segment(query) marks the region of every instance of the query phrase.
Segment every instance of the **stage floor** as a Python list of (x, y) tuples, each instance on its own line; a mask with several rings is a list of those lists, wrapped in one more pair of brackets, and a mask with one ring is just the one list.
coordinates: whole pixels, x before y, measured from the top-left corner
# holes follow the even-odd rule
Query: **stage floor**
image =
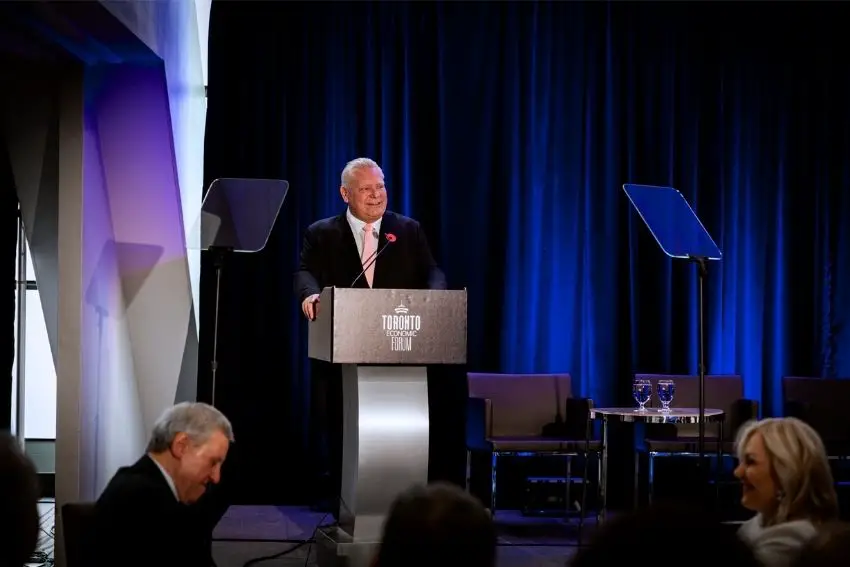
[[(311, 538), (315, 529), (331, 521), (327, 515), (315, 512), (305, 507), (277, 506), (231, 506), (214, 531), (213, 552), (217, 567), (243, 567), (249, 560), (293, 550), (280, 558), (259, 564), (263, 565), (315, 567), (316, 548), (302, 542)], [(577, 538), (576, 521), (571, 525), (561, 520), (548, 518), (526, 518), (516, 511), (505, 510), (497, 512), (496, 521), (499, 534), (498, 567), (563, 567), (565, 563), (576, 551)], [(28, 566), (37, 567), (52, 565), (53, 554), (55, 509), (53, 500), (44, 500), (39, 503), (41, 518), (41, 535), (38, 546), (39, 554)], [(594, 520), (590, 519), (586, 536), (592, 533)]]
[[(214, 556), (218, 567), (241, 567), (249, 560), (293, 549), (290, 554), (268, 563), (279, 565), (315, 565), (315, 549), (297, 542), (309, 539), (316, 528), (332, 521), (329, 517), (303, 507), (275, 506), (232, 506), (214, 531)], [(562, 520), (547, 518), (526, 518), (516, 511), (505, 510), (497, 512), (496, 519), (499, 536), (499, 567), (563, 567), (566, 560), (575, 553), (577, 541), (576, 519), (571, 526)], [(590, 527), (586, 535), (592, 531), (592, 520)]]

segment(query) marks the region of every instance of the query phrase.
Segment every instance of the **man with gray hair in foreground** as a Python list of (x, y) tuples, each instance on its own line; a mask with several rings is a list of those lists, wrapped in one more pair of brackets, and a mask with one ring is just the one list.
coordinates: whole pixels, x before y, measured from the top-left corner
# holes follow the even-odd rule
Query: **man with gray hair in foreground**
[(167, 410), (154, 425), (146, 454), (133, 465), (118, 470), (96, 503), (95, 514), (92, 554), (96, 565), (178, 567), (210, 567), (212, 531), (219, 517), (213, 510), (217, 505), (214, 494), (207, 494), (210, 487), (220, 482), (221, 468), (233, 438), (232, 425), (220, 411), (206, 404), (183, 402)]

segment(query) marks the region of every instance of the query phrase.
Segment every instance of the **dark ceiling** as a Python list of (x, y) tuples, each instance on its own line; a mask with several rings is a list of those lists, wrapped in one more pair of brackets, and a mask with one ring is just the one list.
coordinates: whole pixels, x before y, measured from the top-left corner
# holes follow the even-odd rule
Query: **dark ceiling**
[(75, 61), (86, 64), (140, 62), (158, 62), (159, 58), (139, 39), (97, 1), (73, 2), (66, 1), (50, 2), (29, 1), (0, 1), (0, 57), (52, 62)]

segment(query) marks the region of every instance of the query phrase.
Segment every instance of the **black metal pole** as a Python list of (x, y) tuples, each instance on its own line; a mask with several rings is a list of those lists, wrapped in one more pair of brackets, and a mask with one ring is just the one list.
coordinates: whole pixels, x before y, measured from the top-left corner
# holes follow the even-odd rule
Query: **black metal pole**
[[(704, 302), (704, 283), (707, 273), (707, 262), (705, 257), (693, 257), (692, 260), (697, 264), (698, 282), (698, 359), (699, 403), (698, 450), (698, 464), (700, 473), (704, 473), (705, 435), (705, 375), (706, 371), (705, 356), (705, 325)], [(700, 474), (701, 479), (706, 479), (707, 475)]]
[(217, 355), (219, 324), (220, 296), (221, 277), (225, 261), (226, 254), (233, 249), (217, 247), (209, 249), (214, 255), (214, 262), (216, 277), (213, 338), (211, 368), (211, 405), (215, 407), (217, 370), (218, 366)]

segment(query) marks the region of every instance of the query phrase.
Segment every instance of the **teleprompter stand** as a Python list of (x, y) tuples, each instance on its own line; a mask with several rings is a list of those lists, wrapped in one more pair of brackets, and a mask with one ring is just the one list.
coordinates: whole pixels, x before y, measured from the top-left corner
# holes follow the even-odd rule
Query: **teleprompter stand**
[[(705, 434), (705, 377), (706, 373), (705, 342), (704, 285), (707, 274), (707, 263), (711, 260), (718, 261), (722, 259), (722, 253), (682, 194), (674, 188), (631, 184), (624, 184), (623, 188), (631, 203), (642, 219), (664, 253), (671, 258), (688, 260), (696, 265), (698, 280), (698, 373), (699, 387), (698, 465), (704, 474)], [(703, 479), (708, 475), (700, 474)]]
[(218, 367), (217, 353), (218, 347), (220, 297), (222, 274), (227, 261), (233, 253), (246, 253), (259, 252), (265, 247), (289, 188), (288, 181), (277, 180), (229, 178), (220, 178), (212, 182), (203, 201), (200, 214), (190, 234), (189, 247), (206, 251), (213, 256), (216, 283), (215, 296), (212, 358), (211, 363), (211, 405), (216, 406), (216, 379)]

